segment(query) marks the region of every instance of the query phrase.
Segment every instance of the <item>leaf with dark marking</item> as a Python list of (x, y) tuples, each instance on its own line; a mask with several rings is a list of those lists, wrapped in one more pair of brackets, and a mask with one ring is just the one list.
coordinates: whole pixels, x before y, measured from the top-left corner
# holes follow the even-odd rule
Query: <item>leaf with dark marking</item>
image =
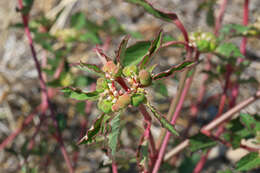
[(184, 70), (186, 68), (188, 68), (194, 65), (196, 63), (192, 61), (186, 61), (176, 66), (171, 67), (170, 69), (164, 72), (162, 72), (158, 74), (153, 77), (153, 80), (157, 80), (158, 79), (167, 77), (173, 74), (174, 72)]
[(153, 54), (158, 51), (161, 46), (162, 42), (162, 38), (163, 32), (164, 31), (160, 30), (156, 37), (152, 42), (148, 52), (144, 57), (141, 62), (140, 64), (140, 68), (143, 69), (150, 59)]
[(103, 76), (106, 74), (101, 70), (102, 69), (93, 64), (88, 64), (81, 62), (80, 61), (80, 65), (77, 67), (80, 69), (84, 71), (85, 71), (96, 74), (99, 76)]
[(127, 50), (127, 44), (130, 37), (130, 35), (126, 35), (128, 36), (125, 36), (123, 40), (121, 41), (118, 51), (115, 53), (117, 54), (116, 57), (117, 63), (121, 63), (121, 60), (125, 58), (126, 48)]
[(173, 125), (162, 115), (149, 103), (147, 103), (147, 106), (151, 111), (155, 117), (161, 124), (162, 127), (167, 129), (168, 131), (177, 136), (179, 136), (179, 134), (175, 129)]
[(94, 123), (91, 127), (87, 132), (85, 136), (77, 143), (80, 144), (85, 144), (92, 143), (95, 139), (96, 135), (97, 136), (101, 129), (103, 120), (105, 116), (105, 114), (102, 114), (101, 116), (96, 119)]

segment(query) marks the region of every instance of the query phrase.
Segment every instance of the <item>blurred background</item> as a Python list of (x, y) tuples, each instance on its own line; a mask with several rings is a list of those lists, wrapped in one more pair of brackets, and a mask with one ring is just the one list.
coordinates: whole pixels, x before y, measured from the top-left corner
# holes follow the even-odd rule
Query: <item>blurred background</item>
[[(77, 142), (91, 125), (100, 112), (96, 108), (96, 102), (81, 102), (66, 98), (59, 91), (59, 87), (68, 86), (73, 86), (91, 90), (96, 79), (93, 75), (79, 70), (74, 65), (80, 61), (97, 64), (101, 63), (93, 50), (98, 45), (102, 46), (108, 56), (113, 57), (122, 38), (127, 34), (131, 35), (130, 44), (143, 40), (152, 40), (161, 27), (164, 31), (166, 37), (173, 40), (181, 38), (181, 34), (173, 24), (164, 22), (146, 13), (144, 9), (120, 0), (35, 0), (30, 13), (30, 27), (32, 31), (36, 47), (38, 58), (40, 60), (46, 81), (51, 88), (49, 92), (64, 139), (64, 143), (77, 173), (111, 172), (109, 160), (104, 151), (102, 144), (86, 146), (78, 146)], [(19, 128), (23, 129), (13, 141), (0, 151), (0, 172), (7, 173), (26, 172), (35, 173), (49, 172), (51, 173), (68, 172), (57, 142), (53, 136), (54, 129), (48, 110), (45, 114), (47, 118), (41, 120), (41, 114), (36, 113), (31, 122), (24, 127), (21, 123), (34, 112), (36, 107), (41, 104), (41, 96), (39, 82), (27, 39), (23, 31), (21, 16), (17, 9), (18, 5), (16, 0), (0, 0), (0, 143)], [(213, 31), (214, 20), (213, 15), (218, 15), (220, 0), (165, 0), (161, 1), (151, 0), (155, 7), (177, 13), (179, 17), (189, 32), (198, 31)], [(138, 172), (135, 163), (135, 151), (142, 127), (142, 118), (135, 109), (130, 109), (122, 120), (126, 128), (122, 129), (120, 144), (122, 149), (118, 155), (120, 162), (120, 172)], [(150, 88), (150, 98), (163, 114), (168, 112), (170, 102), (176, 93), (180, 74), (156, 83)], [(245, 151), (234, 151), (221, 146), (215, 147), (203, 172), (211, 173), (230, 167), (240, 158), (245, 155)], [(204, 61), (197, 66), (195, 78), (190, 92), (185, 102), (181, 117), (177, 122), (178, 130), (182, 131), (187, 127), (189, 114), (189, 107), (196, 99), (202, 76)], [(183, 60), (183, 53), (181, 48), (170, 48), (161, 50), (155, 57), (152, 64), (158, 64), (155, 73), (165, 70)], [(250, 66), (243, 74), (245, 78), (253, 76), (256, 80), (260, 82), (260, 44), (259, 39), (249, 39), (247, 47), (247, 56), (251, 62)], [(218, 109), (218, 100), (213, 100), (200, 110), (197, 123), (193, 127), (191, 133), (196, 133), (202, 125), (212, 120)], [(243, 0), (229, 1), (223, 23), (242, 23), (242, 14)], [(201, 153), (192, 155), (182, 155), (182, 160), (172, 169), (168, 171), (165, 163), (165, 172), (187, 172), (187, 165), (193, 166)], [(250, 23), (260, 22), (260, 0), (250, 0)], [(258, 88), (258, 84), (254, 83), (241, 85), (238, 102), (253, 94)], [(213, 95), (222, 92), (221, 84), (216, 80), (208, 82), (205, 100)], [(260, 112), (260, 103), (259, 101), (246, 108), (243, 112), (255, 114)], [(161, 127), (155, 122), (152, 130), (157, 138)], [(234, 38), (233, 42), (239, 44), (242, 38)], [(173, 140), (170, 145), (174, 145)]]

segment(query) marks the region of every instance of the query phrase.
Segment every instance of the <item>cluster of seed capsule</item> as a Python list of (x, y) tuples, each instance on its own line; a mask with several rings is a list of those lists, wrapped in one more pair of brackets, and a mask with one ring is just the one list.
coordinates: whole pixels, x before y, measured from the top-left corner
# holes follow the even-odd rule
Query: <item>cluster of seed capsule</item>
[(192, 34), (191, 32), (190, 38), (189, 36), (191, 42), (193, 45), (193, 46), (197, 47), (200, 52), (210, 52), (215, 50), (218, 44), (218, 41), (216, 37), (213, 33), (209, 32), (193, 32)]
[[(100, 92), (100, 97), (98, 103), (98, 108), (105, 113), (117, 112), (129, 106), (130, 105), (134, 106), (138, 106), (146, 101), (146, 91), (142, 88), (151, 85), (152, 79), (151, 74), (147, 70), (143, 69), (139, 71), (137, 67), (133, 65), (123, 68), (118, 64), (116, 65), (113, 61), (109, 61), (103, 66), (102, 70), (106, 73), (104, 77), (98, 78), (96, 87), (96, 91)], [(128, 87), (129, 89), (126, 91), (119, 89), (116, 85), (116, 79), (121, 78), (126, 79), (123, 81), (127, 81)]]

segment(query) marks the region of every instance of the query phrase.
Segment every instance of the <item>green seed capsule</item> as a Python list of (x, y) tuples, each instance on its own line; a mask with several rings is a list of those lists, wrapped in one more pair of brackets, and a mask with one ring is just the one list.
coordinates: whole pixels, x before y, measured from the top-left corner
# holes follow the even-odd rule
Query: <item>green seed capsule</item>
[(100, 92), (104, 92), (104, 90), (108, 89), (108, 84), (106, 79), (104, 78), (98, 78), (96, 86), (96, 91)]
[(137, 74), (138, 71), (137, 66), (133, 65), (132, 65), (125, 67), (123, 70), (123, 72), (124, 76), (129, 77), (133, 76), (133, 75)]
[(152, 79), (151, 75), (148, 71), (144, 70), (141, 70), (139, 73), (138, 78), (139, 76), (140, 83), (144, 86), (148, 86), (152, 83)]
[(100, 100), (98, 103), (98, 108), (105, 113), (109, 113), (112, 112), (112, 102), (109, 100)]
[(140, 105), (142, 103), (146, 102), (146, 96), (142, 93), (136, 93), (132, 95), (131, 100), (131, 104), (136, 107)]
[(112, 111), (115, 112), (119, 111), (119, 110), (127, 107), (131, 102), (131, 97), (130, 95), (126, 93), (127, 94), (125, 94), (121, 96), (119, 96), (118, 100), (116, 102), (112, 107)]

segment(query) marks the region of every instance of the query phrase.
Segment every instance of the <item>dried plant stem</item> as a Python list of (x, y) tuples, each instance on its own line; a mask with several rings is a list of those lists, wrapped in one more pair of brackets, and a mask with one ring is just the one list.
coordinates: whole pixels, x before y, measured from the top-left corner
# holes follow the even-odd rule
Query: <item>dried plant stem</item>
[[(245, 100), (241, 102), (231, 109), (225, 113), (220, 116), (219, 117), (203, 127), (201, 130), (202, 131), (208, 131), (208, 132), (214, 129), (224, 123), (231, 119), (234, 115), (246, 107), (253, 103), (259, 99), (260, 99), (260, 90), (259, 90), (252, 96)], [(187, 139), (181, 143), (168, 152), (165, 157), (164, 160), (168, 160), (188, 146), (189, 146), (189, 139)]]

